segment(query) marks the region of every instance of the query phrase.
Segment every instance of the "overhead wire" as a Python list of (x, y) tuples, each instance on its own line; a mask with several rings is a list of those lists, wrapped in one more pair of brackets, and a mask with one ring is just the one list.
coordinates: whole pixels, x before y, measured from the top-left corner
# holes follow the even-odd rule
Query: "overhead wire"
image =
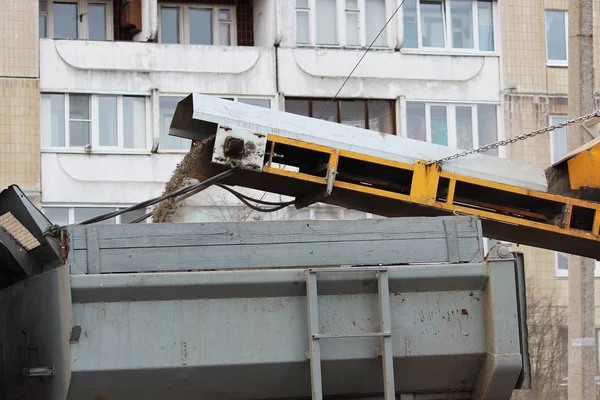
[[(214, 184), (222, 189), (227, 190), (251, 209), (262, 212), (275, 212), (295, 203), (294, 201), (282, 202), (271, 202), (263, 200), (267, 192), (264, 193), (260, 199), (255, 199), (245, 195), (221, 184), (216, 184), (216, 182), (229, 176), (235, 172), (233, 168), (196, 184), (190, 185), (173, 192), (137, 204), (123, 209), (108, 213), (88, 219), (79, 224), (85, 225), (103, 221), (110, 219), (128, 212), (140, 210), (168, 199), (181, 196), (181, 200), (189, 197), (205, 189)], [(372, 47), (401, 8), (405, 1), (403, 0), (395, 10), (365, 51), (354, 67), (345, 79), (336, 93), (327, 105), (319, 117), (321, 119), (330, 106), (337, 98), (348, 81)], [(150, 212), (133, 220), (131, 223), (138, 223), (150, 217), (154, 213)], [(263, 205), (274, 206), (270, 208), (255, 206), (251, 201)]]
[[(241, 193), (223, 184), (214, 183), (213, 185), (229, 192), (232, 194), (250, 208), (256, 211), (268, 213), (280, 210), (294, 203), (294, 201), (282, 202), (275, 202), (265, 201), (261, 199), (256, 199)], [(181, 195), (178, 200), (182, 201), (208, 188), (210, 186), (204, 185), (201, 186), (196, 184), (189, 187), (193, 187), (193, 189)], [(153, 211), (131, 221), (130, 223), (138, 223), (143, 221), (153, 215)], [(249, 202), (272, 206), (272, 208), (259, 207)]]
[(319, 117), (321, 119), (330, 106), (337, 98), (340, 93), (348, 81), (372, 47), (379, 37), (381, 35), (402, 6), (406, 0), (402, 0), (400, 4), (395, 10), (394, 12), (386, 22), (377, 35), (370, 44), (354, 67), (345, 79), (340, 87), (334, 96), (327, 105)]
[[(406, 0), (402, 0), (402, 1), (388, 19), (384, 25), (362, 55), (354, 67), (345, 79), (340, 87), (336, 93), (333, 97), (329, 102), (319, 117), (321, 119), (330, 106), (337, 98), (348, 81), (360, 64), (370, 50), (392, 20), (398, 12), (403, 5)], [(260, 199), (261, 201), (266, 196), (267, 192), (264, 192)], [(246, 220), (250, 215), (249, 213), (244, 220)]]
[(190, 185), (173, 192), (151, 199), (117, 211), (97, 216), (78, 223), (81, 225), (85, 225), (110, 219), (128, 212), (143, 209), (167, 199), (172, 198), (186, 194), (204, 187), (207, 187), (233, 174), (236, 170), (234, 167), (196, 184)]

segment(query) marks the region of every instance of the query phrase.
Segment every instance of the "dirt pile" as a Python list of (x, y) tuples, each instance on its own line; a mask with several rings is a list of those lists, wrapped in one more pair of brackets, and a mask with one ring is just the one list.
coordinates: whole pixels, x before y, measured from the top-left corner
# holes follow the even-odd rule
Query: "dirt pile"
[[(201, 142), (194, 146), (185, 156), (182, 161), (178, 164), (169, 181), (166, 183), (163, 195), (171, 193), (185, 186), (186, 182), (190, 177), (195, 165), (199, 163), (204, 143)], [(157, 204), (153, 211), (153, 223), (170, 223), (174, 214), (181, 206), (183, 204), (183, 200), (179, 200), (176, 198), (172, 198), (163, 201)]]

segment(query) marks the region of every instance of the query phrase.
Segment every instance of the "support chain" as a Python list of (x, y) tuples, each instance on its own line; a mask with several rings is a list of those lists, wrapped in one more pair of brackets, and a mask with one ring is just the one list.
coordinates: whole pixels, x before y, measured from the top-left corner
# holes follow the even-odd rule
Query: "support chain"
[(507, 139), (499, 141), (477, 148), (472, 149), (433, 161), (429, 161), (427, 165), (437, 164), (467, 156), (472, 154), (481, 153), (503, 146), (511, 144), (542, 134), (546, 133), (578, 123), (580, 123), (596, 117), (600, 117), (600, 110), (595, 111), (595, 112), (556, 124)]

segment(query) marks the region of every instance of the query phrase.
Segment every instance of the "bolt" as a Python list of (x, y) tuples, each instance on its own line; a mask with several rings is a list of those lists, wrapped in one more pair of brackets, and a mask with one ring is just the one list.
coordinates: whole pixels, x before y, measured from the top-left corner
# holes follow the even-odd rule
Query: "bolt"
[(499, 246), (497, 251), (499, 256), (502, 258), (506, 258), (509, 257), (510, 253), (509, 249), (507, 246), (503, 245), (501, 246)]
[(244, 140), (230, 136), (225, 139), (224, 146), (224, 154), (229, 157), (240, 157), (243, 155), (244, 147)]

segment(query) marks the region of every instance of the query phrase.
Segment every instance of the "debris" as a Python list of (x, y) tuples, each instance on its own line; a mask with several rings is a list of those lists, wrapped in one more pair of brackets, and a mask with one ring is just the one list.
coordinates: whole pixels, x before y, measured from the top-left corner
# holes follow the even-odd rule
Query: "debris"
[[(173, 192), (185, 186), (186, 181), (190, 179), (191, 173), (195, 165), (199, 162), (204, 142), (200, 142), (194, 146), (184, 157), (182, 161), (178, 164), (169, 181), (166, 183), (163, 195)], [(183, 201), (176, 198), (168, 199), (156, 205), (153, 211), (153, 223), (167, 223), (171, 222), (173, 216), (183, 203)]]

